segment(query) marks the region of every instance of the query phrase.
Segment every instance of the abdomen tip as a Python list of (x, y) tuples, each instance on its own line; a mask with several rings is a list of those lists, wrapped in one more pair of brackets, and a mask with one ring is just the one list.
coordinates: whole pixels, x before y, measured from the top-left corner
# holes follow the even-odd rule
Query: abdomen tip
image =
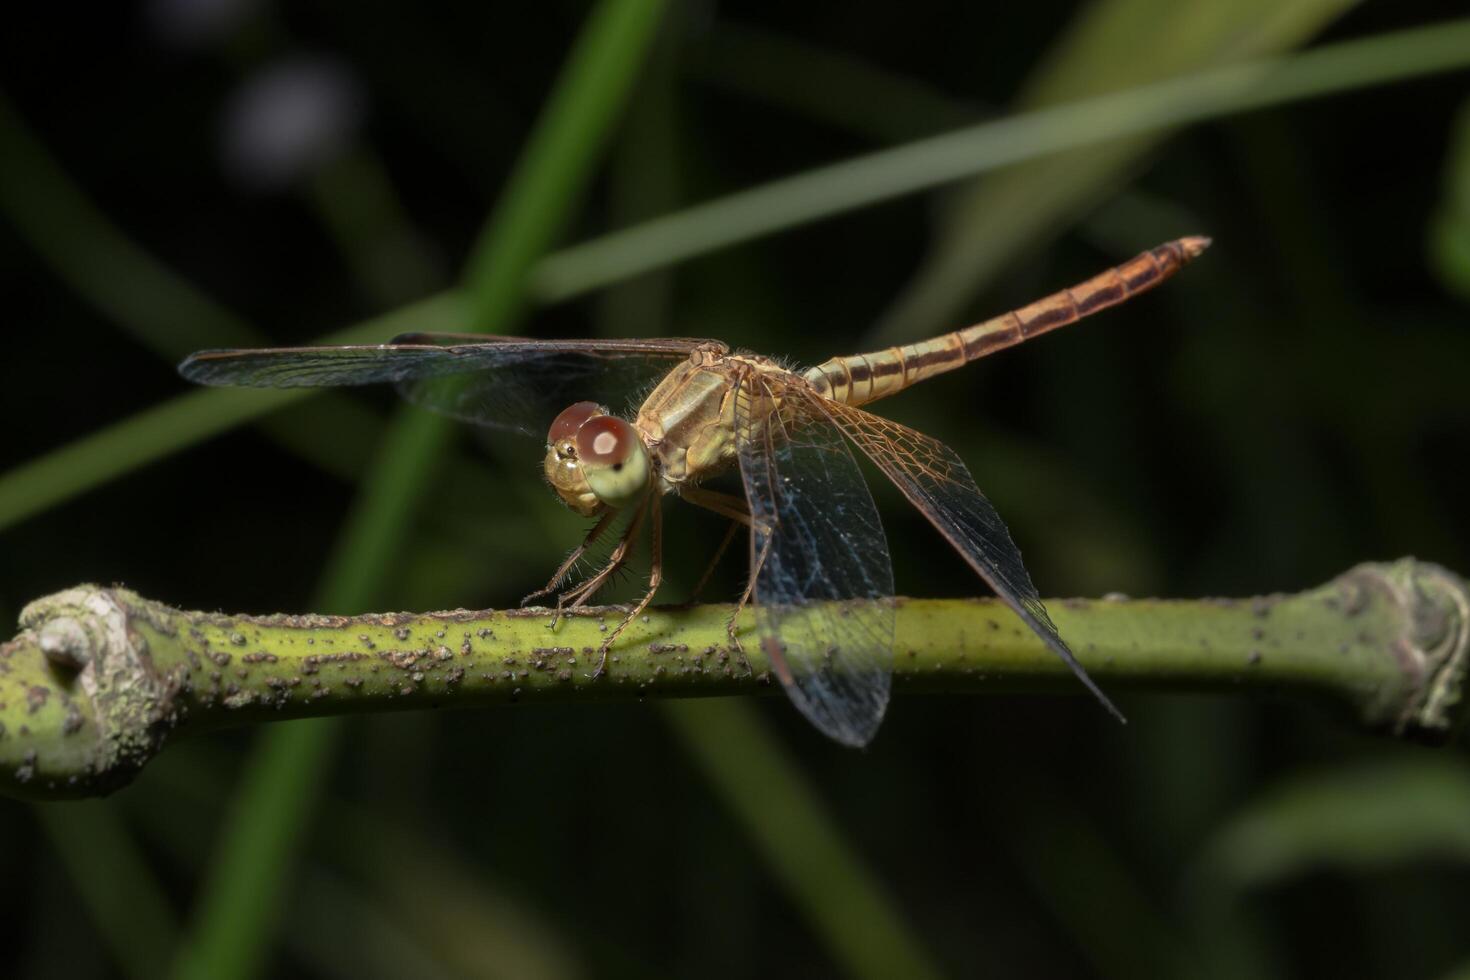
[(1183, 251), (1186, 259), (1195, 259), (1212, 244), (1212, 237), (1197, 235), (1189, 236), (1179, 239), (1178, 243)]

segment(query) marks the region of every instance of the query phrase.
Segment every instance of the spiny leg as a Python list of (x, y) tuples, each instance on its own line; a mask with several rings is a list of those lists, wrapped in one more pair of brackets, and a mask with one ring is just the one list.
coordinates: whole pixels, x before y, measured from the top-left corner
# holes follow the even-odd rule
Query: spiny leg
[(588, 581), (565, 593), (559, 599), (559, 607), (580, 608), (586, 604), (628, 560), (636, 543), (636, 538), (650, 502), (646, 499), (639, 506), (616, 547), (603, 567)]
[(661, 585), (662, 573), (662, 533), (661, 500), (660, 494), (656, 490), (651, 493), (651, 564), (648, 590), (637, 604), (607, 637), (601, 647), (598, 666), (592, 675), (595, 679), (603, 674), (609, 649), (619, 634), (645, 610)]
[(760, 571), (768, 557), (773, 539), (772, 535), (767, 534), (761, 549), (752, 562), (747, 585), (731, 616), (727, 622), (727, 635), (737, 652), (743, 652), (743, 648), (738, 638), (736, 627), (737, 620), (746, 605), (751, 602)]
[(616, 511), (608, 510), (597, 522), (588, 533), (580, 545), (575, 548), (555, 572), (545, 587), (529, 594), (522, 599), (520, 605), (524, 607), (533, 601), (551, 593), (559, 586), (575, 564), (596, 542), (610, 525), (616, 516)]
[(648, 497), (637, 506), (633, 516), (608, 560), (598, 572), (582, 584), (559, 595), (551, 626), (555, 626), (565, 608), (581, 608), (627, 560), (633, 547), (644, 516), (648, 508)]

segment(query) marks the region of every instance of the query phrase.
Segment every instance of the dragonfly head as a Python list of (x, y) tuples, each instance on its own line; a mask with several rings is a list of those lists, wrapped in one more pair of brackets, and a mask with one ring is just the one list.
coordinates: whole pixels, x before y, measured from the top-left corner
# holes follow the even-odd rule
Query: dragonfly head
[(599, 515), (608, 509), (617, 509), (637, 501), (648, 488), (650, 473), (648, 454), (636, 430), (632, 425), (593, 402), (578, 402), (559, 414), (549, 430), (544, 472), (553, 489), (567, 506), (580, 515), (590, 517)]

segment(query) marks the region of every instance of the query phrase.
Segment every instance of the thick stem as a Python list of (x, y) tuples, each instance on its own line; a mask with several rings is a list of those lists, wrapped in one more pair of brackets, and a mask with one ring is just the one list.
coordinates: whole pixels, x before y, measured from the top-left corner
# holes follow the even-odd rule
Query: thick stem
[[(729, 695), (779, 692), (752, 637), (741, 654), (727, 644), (728, 605), (654, 609), (637, 620), (615, 644), (605, 677), (591, 678), (601, 640), (623, 615), (616, 607), (578, 610), (550, 631), (547, 610), (322, 616), (231, 616), (175, 610), (122, 589), (82, 586), (33, 602), (22, 614), (22, 633), (0, 648), (0, 794), (56, 799), (103, 794), (125, 783), (172, 737), (235, 725), (351, 712), (491, 705), (524, 701)], [(1336, 703), (1369, 728), (1434, 742), (1448, 739), (1460, 714), (1470, 635), (1470, 594), (1461, 578), (1436, 566), (1409, 560), (1358, 566), (1326, 585), (1303, 593), (1236, 600), (1053, 600), (1048, 608), (1089, 672), (1110, 690), (1301, 692)], [(996, 600), (898, 600), (894, 671), (898, 692), (1080, 691), (1065, 667)], [(752, 629), (748, 615), (740, 623), (742, 637)]]

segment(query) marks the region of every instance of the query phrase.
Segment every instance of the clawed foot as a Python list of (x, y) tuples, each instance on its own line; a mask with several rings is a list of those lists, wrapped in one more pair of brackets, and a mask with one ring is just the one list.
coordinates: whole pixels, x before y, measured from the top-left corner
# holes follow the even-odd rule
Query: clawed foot
[(559, 594), (551, 621), (548, 625), (549, 630), (555, 628), (568, 609), (578, 609), (584, 605), (589, 595), (584, 586)]
[(600, 650), (600, 657), (597, 667), (588, 675), (591, 680), (596, 680), (601, 678), (606, 672), (606, 664), (611, 640), (604, 643)]

